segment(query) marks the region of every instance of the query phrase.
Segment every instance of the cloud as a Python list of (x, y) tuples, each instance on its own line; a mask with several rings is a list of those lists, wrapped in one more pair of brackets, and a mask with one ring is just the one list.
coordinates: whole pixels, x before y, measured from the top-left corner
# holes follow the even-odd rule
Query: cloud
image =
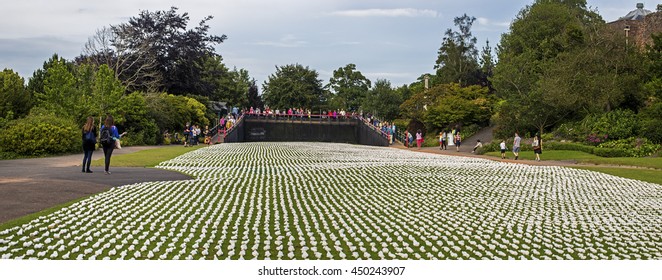
[(290, 48), (301, 47), (306, 45), (309, 43), (307, 41), (299, 40), (293, 35), (290, 34), (283, 36), (280, 40), (276, 41), (262, 41), (255, 43), (256, 45), (277, 47), (288, 48)]
[(487, 18), (482, 17), (478, 17), (477, 20), (478, 25), (483, 26), (502, 27), (508, 27), (510, 26), (510, 22), (494, 22)]
[(349, 17), (436, 17), (440, 14), (436, 11), (427, 9), (399, 8), (401, 9), (372, 9), (350, 10), (336, 11), (331, 13), (331, 15)]

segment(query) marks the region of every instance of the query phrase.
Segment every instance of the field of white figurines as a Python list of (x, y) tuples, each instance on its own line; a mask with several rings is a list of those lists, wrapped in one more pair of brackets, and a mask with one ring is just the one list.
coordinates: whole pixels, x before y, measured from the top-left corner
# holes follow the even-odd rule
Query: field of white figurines
[(4, 259), (258, 259), (336, 260), (343, 259), (381, 260), (456, 259), (662, 259), (662, 186), (593, 172), (562, 167), (533, 166), (462, 157), (427, 154), (388, 148), (326, 143), (242, 143), (217, 145), (197, 150), (163, 163), (156, 167), (182, 172), (194, 176), (193, 180), (153, 182), (116, 187), (24, 224), (0, 232), (0, 257)]

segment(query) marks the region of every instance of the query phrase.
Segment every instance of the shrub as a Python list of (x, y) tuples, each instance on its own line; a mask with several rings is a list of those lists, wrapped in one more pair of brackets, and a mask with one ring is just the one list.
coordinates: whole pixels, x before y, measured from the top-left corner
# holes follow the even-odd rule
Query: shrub
[(662, 102), (658, 101), (642, 110), (639, 115), (639, 123), (641, 135), (646, 138), (652, 141), (653, 143), (662, 144)]
[(11, 152), (23, 156), (37, 156), (75, 152), (81, 150), (82, 141), (81, 130), (76, 123), (69, 119), (60, 117), (50, 114), (30, 114), (27, 117), (9, 122), (0, 136), (0, 141), (4, 144), (0, 145), (0, 149), (5, 152)]
[[(638, 138), (632, 137), (630, 138), (604, 143), (600, 145), (596, 149), (596, 155), (603, 156), (597, 153), (603, 153), (611, 155), (614, 154), (624, 154), (617, 156), (632, 157), (641, 157), (650, 156), (656, 153), (662, 146), (658, 144), (655, 144), (648, 140), (644, 138)], [(615, 151), (606, 151), (601, 149), (611, 149)]]
[(598, 147), (594, 149), (594, 154), (598, 156), (605, 157), (629, 157), (629, 154), (628, 150), (615, 148), (602, 148)]

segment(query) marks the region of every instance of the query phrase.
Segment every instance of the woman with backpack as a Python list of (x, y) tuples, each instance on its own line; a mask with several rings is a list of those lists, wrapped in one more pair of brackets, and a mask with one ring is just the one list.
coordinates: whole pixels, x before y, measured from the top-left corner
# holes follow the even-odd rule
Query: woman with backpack
[(90, 116), (85, 123), (82, 128), (82, 143), (84, 155), (82, 166), (82, 173), (94, 173), (90, 170), (90, 166), (93, 152), (94, 152), (96, 143), (96, 135), (97, 131), (94, 125), (94, 118)]
[(112, 153), (115, 148), (115, 140), (120, 138), (126, 134), (126, 131), (119, 135), (117, 127), (114, 124), (114, 120), (112, 116), (108, 115), (103, 126), (102, 126), (100, 135), (100, 141), (102, 145), (104, 153), (105, 161), (105, 174), (108, 175), (112, 173), (109, 170), (110, 160)]

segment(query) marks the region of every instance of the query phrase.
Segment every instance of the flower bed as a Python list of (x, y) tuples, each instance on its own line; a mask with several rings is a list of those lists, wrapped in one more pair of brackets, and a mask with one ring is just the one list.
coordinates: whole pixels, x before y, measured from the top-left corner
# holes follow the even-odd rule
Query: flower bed
[(16, 259), (34, 258), (41, 259), (484, 259), (662, 259), (662, 186), (588, 171), (557, 167), (545, 167), (503, 163), (481, 159), (433, 155), (393, 149), (329, 143), (241, 143), (218, 145), (194, 151), (160, 164), (158, 168), (181, 171), (197, 177), (187, 181), (142, 183), (115, 188), (23, 225), (0, 232), (0, 257)]

